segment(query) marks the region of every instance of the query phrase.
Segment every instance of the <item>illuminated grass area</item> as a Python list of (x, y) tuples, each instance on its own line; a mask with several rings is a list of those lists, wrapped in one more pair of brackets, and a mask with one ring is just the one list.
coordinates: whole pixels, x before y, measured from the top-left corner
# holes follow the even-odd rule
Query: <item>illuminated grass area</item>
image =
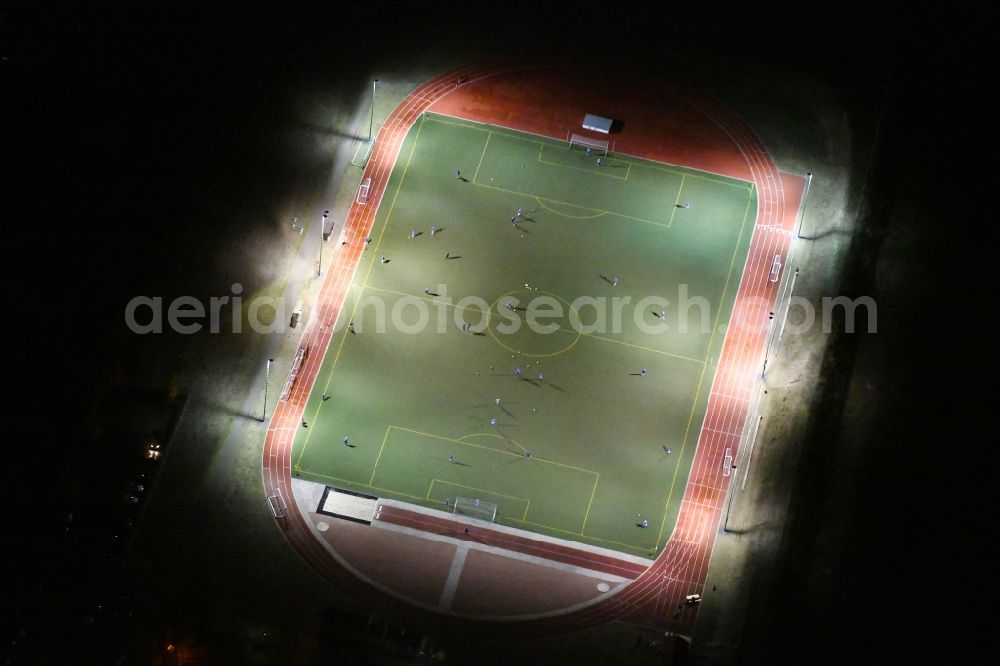
[[(752, 231), (757, 192), (745, 182), (614, 154), (597, 165), (596, 156), (558, 141), (426, 114), (407, 135), (379, 209), (370, 244), (360, 265), (305, 414), (309, 428), (299, 428), (291, 460), (299, 477), (447, 510), (445, 502), (461, 495), (498, 504), (498, 522), (645, 556), (655, 555), (670, 535), (678, 510)], [(552, 332), (533, 331), (526, 308), (534, 301), (540, 309), (536, 322)], [(678, 308), (681, 293), (703, 299), (707, 307)]]

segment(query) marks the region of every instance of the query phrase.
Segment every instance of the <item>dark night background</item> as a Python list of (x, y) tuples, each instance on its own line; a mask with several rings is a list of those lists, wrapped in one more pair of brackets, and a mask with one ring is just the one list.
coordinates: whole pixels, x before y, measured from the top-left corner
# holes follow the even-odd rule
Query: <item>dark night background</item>
[[(248, 149), (243, 138), (287, 117), (296, 88), (324, 75), (342, 79), (345, 86), (362, 86), (368, 59), (393, 41), (401, 54), (489, 43), (646, 63), (668, 62), (671, 47), (753, 58), (807, 71), (860, 103), (888, 94), (884, 123), (862, 210), (865, 217), (844, 277), (844, 294), (879, 293), (880, 331), (875, 341), (844, 335), (836, 341), (802, 457), (788, 538), (771, 589), (761, 591), (748, 663), (874, 663), (902, 653), (950, 664), (989, 620), (971, 606), (994, 578), (982, 544), (990, 526), (974, 515), (994, 481), (995, 461), (984, 451), (996, 434), (980, 430), (978, 412), (996, 408), (996, 385), (971, 380), (991, 356), (988, 311), (995, 306), (995, 277), (978, 277), (988, 264), (974, 260), (997, 216), (972, 198), (1000, 185), (994, 164), (974, 170), (970, 156), (988, 150), (988, 61), (992, 35), (983, 15), (969, 9), (894, 11), (880, 5), (793, 3), (735, 8), (693, 2), (676, 7), (603, 5), (596, 14), (564, 8), (446, 2), (437, 11), (419, 11), (416, 2), (328, 4), (320, 10), (234, 5), (214, 8), (8, 5), (0, 11), (0, 76), (4, 115), (3, 226), (7, 300), (5, 338), (7, 489), (4, 650), (19, 639), (16, 663), (75, 663), (54, 645), (90, 640), (80, 626), (90, 600), (115, 586), (115, 561), (77, 576), (65, 572), (112, 529), (95, 519), (71, 542), (64, 540), (65, 507), (102, 493), (83, 472), (95, 441), (95, 405), (116, 381), (137, 383), (135, 358), (156, 348), (130, 349), (122, 330), (122, 305), (136, 293), (220, 293), (226, 271), (204, 276), (187, 259), (189, 242), (222, 246), (241, 222), (216, 223), (231, 208), (269, 205), (258, 184), (283, 175)], [(860, 353), (879, 371), (879, 399), (865, 407), (871, 428), (856, 448), (864, 474), (848, 479), (847, 532), (837, 560), (817, 559), (822, 494), (838, 483), (828, 464), (846, 435), (836, 430), (853, 364)], [(886, 231), (892, 224), (911, 224), (917, 231), (904, 259), (905, 275), (893, 292), (877, 293), (874, 267)], [(819, 596), (797, 594), (818, 571), (822, 571)], [(958, 554), (958, 544), (978, 544), (971, 554)], [(381, 38), (366, 28), (377, 15)]]

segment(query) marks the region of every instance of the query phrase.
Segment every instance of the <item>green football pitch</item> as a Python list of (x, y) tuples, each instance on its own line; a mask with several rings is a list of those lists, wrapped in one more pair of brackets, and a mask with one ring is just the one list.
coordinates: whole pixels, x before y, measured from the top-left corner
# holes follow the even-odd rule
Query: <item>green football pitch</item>
[(645, 556), (655, 555), (669, 537), (678, 511), (749, 242), (757, 194), (747, 182), (615, 154), (602, 158), (560, 141), (426, 113), (409, 131), (384, 193), (373, 228), (304, 416), (309, 427), (297, 431), (292, 459), (297, 476), (446, 511), (457, 496), (496, 504), (498, 523)]

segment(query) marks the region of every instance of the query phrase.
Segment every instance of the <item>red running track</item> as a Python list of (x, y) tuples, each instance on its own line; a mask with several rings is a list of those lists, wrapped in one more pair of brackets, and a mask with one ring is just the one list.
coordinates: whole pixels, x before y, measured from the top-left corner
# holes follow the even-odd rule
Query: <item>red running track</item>
[[(561, 139), (584, 108), (628, 119), (615, 150), (660, 161), (691, 166), (753, 180), (759, 194), (756, 224), (690, 472), (674, 532), (655, 562), (623, 589), (588, 606), (562, 614), (527, 620), (481, 620), (451, 616), (447, 620), (450, 629), (466, 634), (497, 637), (533, 637), (575, 631), (619, 619), (691, 635), (698, 607), (683, 605), (685, 594), (702, 593), (730, 482), (736, 477), (722, 473), (727, 448), (735, 459), (763, 356), (769, 311), (775, 307), (778, 283), (768, 279), (775, 254), (785, 263), (802, 186), (798, 180), (782, 177), (763, 146), (739, 117), (712, 100), (691, 94), (670, 83), (650, 85), (647, 79), (617, 93), (610, 110), (601, 79), (588, 86), (565, 90), (566, 81), (583, 76), (577, 68), (508, 61), (462, 67), (418, 86), (390, 115), (380, 130), (363, 177), (372, 179), (368, 205), (352, 205), (345, 222), (346, 244), (339, 248), (318, 295), (316, 314), (303, 334), (302, 344), (309, 349), (288, 399), (278, 404), (269, 424), (262, 457), (264, 488), (269, 496), (276, 488), (292, 507), (279, 522), (290, 543), (314, 569), (356, 602), (358, 611), (369, 612), (377, 608), (418, 626), (441, 627), (443, 615), (407, 604), (378, 590), (352, 575), (317, 542), (295, 504), (291, 486), (291, 450), (307, 399), (319, 371), (348, 288), (353, 279), (403, 139), (420, 114), (429, 109)], [(657, 127), (670, 116), (682, 119), (667, 132)], [(669, 107), (660, 115), (647, 111), (651, 103)], [(502, 96), (511, 85), (519, 94)]]
[(633, 579), (639, 576), (647, 569), (645, 565), (589, 551), (509, 533), (473, 526), (467, 527), (461, 523), (391, 506), (381, 505), (378, 520), (423, 531), (513, 551), (571, 565)]

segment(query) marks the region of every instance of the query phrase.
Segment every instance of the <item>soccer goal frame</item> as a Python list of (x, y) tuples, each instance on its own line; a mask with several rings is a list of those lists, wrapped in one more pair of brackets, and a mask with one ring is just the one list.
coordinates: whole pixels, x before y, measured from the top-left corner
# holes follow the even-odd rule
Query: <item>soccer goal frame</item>
[(474, 498), (457, 497), (454, 504), (453, 510), (453, 514), (485, 521), (491, 523), (495, 523), (497, 514), (497, 504)]
[(603, 151), (603, 156), (607, 158), (608, 152), (609, 141), (592, 138), (572, 133), (569, 142), (569, 149), (573, 150), (575, 146), (585, 149), (589, 148), (593, 150)]

